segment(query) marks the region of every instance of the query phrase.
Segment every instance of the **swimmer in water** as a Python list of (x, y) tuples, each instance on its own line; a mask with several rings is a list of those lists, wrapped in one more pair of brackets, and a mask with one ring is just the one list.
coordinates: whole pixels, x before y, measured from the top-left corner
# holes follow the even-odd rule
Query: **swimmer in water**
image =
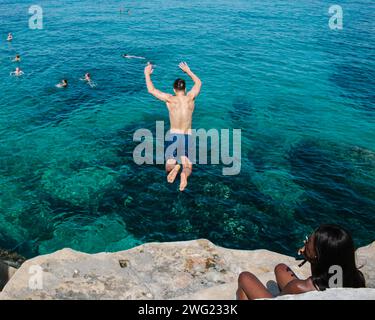
[(13, 58), (12, 62), (20, 62), (21, 60), (21, 59), (20, 55), (16, 55), (14, 59)]
[(83, 79), (82, 77), (80, 80), (90, 82), (91, 81), (91, 77), (90, 73), (86, 73)]
[(86, 73), (83, 79), (82, 77), (80, 80), (85, 81), (86, 81), (88, 85), (93, 88), (96, 87), (96, 83), (93, 81), (92, 81), (90, 73)]
[(13, 40), (13, 36), (12, 33), (9, 33), (7, 39), (7, 41), (12, 41)]
[(15, 76), (22, 76), (24, 73), (18, 66), (15, 71), (11, 72), (10, 75)]
[(68, 81), (65, 79), (63, 79), (60, 83), (56, 85), (56, 87), (61, 88), (66, 88), (68, 85)]
[(143, 59), (143, 60), (147, 58), (139, 56), (135, 56), (127, 54), (123, 54), (122, 56), (123, 58), (134, 59)]

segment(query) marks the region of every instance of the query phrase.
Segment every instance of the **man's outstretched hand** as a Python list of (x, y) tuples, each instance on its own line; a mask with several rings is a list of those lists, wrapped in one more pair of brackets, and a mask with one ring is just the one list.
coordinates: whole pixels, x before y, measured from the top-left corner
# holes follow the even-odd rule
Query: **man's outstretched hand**
[(179, 65), (180, 69), (186, 73), (189, 73), (191, 71), (189, 67), (186, 62), (181, 62)]
[(190, 69), (186, 62), (181, 62), (179, 65), (180, 69), (186, 73), (194, 82), (194, 84), (193, 88), (189, 91), (187, 95), (190, 97), (194, 97), (192, 98), (194, 99), (198, 96), (201, 89), (202, 83), (198, 76), (195, 75)]
[(144, 70), (145, 75), (150, 75), (152, 74), (154, 70), (152, 64), (150, 63), (148, 63)]

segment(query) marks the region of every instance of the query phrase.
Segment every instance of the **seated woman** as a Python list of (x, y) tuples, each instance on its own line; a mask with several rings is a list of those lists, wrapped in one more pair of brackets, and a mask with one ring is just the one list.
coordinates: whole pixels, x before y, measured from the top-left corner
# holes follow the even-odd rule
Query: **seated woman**
[[(306, 261), (311, 264), (311, 276), (305, 280), (299, 279), (287, 265), (283, 264), (278, 264), (275, 268), (275, 272), (276, 280), (282, 295), (289, 294), (298, 294), (316, 290), (321, 291), (329, 288), (329, 280), (334, 274), (329, 272), (330, 266), (341, 266), (343, 273), (342, 286), (347, 287), (356, 288), (365, 287), (365, 280), (363, 274), (358, 270), (355, 260), (355, 250), (353, 241), (351, 236), (346, 230), (334, 225), (321, 225), (305, 242), (305, 246), (298, 251), (303, 255), (305, 260), (300, 266)], [(256, 276), (249, 272), (242, 272), (239, 277), (238, 281), (237, 300), (249, 300), (265, 298), (274, 298), (271, 293), (260, 281)]]

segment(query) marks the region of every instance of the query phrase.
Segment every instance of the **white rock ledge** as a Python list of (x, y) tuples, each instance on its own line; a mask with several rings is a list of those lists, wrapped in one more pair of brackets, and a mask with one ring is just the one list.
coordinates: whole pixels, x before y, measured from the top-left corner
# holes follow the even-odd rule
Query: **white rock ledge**
[[(277, 293), (277, 286), (275, 286), (273, 270), (278, 263), (286, 263), (301, 277), (309, 277), (309, 266), (297, 267), (298, 263), (294, 258), (265, 250), (254, 250), (250, 251), (226, 249), (216, 246), (205, 239), (184, 242), (164, 243), (148, 243), (129, 250), (112, 253), (87, 254), (68, 249), (64, 249), (51, 254), (36, 257), (25, 262), (15, 273), (0, 294), (0, 300), (11, 299), (189, 299), (194, 300), (209, 299), (234, 300), (238, 274), (243, 271), (250, 271), (257, 275), (269, 288), (272, 292)], [(280, 300), (325, 299), (342, 299), (353, 300), (360, 299), (375, 300), (375, 289), (331, 289), (324, 292), (314, 292), (298, 295), (276, 297)], [(375, 288), (375, 243), (357, 250), (358, 265), (364, 265), (362, 269), (369, 288)], [(41, 266), (42, 289), (28, 287), (33, 274), (29, 273), (31, 266)]]
[(336, 289), (329, 289), (322, 292), (310, 292), (302, 294), (296, 295), (288, 295), (277, 297), (272, 300), (375, 300), (375, 289), (369, 288), (356, 289), (340, 288)]

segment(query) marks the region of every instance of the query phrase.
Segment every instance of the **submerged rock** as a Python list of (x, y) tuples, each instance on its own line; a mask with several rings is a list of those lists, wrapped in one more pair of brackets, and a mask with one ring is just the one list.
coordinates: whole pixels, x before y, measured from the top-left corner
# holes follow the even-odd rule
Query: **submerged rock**
[[(301, 277), (309, 277), (309, 268), (307, 264), (300, 268), (296, 267), (298, 263), (294, 258), (265, 250), (255, 250), (251, 251), (227, 249), (216, 246), (207, 240), (195, 240), (186, 242), (164, 243), (150, 243), (125, 251), (110, 253), (86, 254), (69, 249), (65, 249), (26, 261), (9, 282), (0, 295), (0, 299), (223, 299), (234, 300), (238, 274), (243, 271), (250, 271), (257, 275), (268, 286), (272, 292), (277, 293), (273, 271), (277, 263), (286, 263)], [(372, 245), (359, 249), (357, 253), (360, 259), (366, 259), (365, 264), (362, 268), (369, 286), (375, 286), (375, 269), (375, 241)], [(373, 299), (375, 289), (345, 289), (345, 295), (331, 291), (327, 293), (318, 292), (307, 294), (316, 298), (327, 297), (328, 299), (355, 298)], [(39, 268), (39, 287), (29, 288), (30, 268)], [(290, 296), (297, 299), (303, 296)]]
[(68, 170), (62, 171), (58, 169), (54, 170), (47, 170), (43, 175), (41, 182), (44, 190), (54, 198), (68, 202), (76, 206), (86, 206), (90, 205), (90, 201), (97, 201), (104, 192), (108, 190), (112, 190), (119, 187), (116, 183), (117, 173), (110, 169), (105, 167), (88, 167), (76, 171), (72, 170)]
[(127, 249), (139, 245), (141, 242), (128, 232), (125, 224), (121, 218), (115, 215), (105, 215), (105, 216), (94, 218), (90, 221), (79, 221), (72, 219), (67, 219), (56, 227), (52, 235), (52, 238), (44, 241), (41, 241), (39, 245), (39, 253), (42, 254), (48, 253), (67, 246), (74, 249), (79, 249), (90, 253), (94, 253), (100, 251), (114, 251)]
[(375, 227), (373, 216), (375, 195), (373, 186), (375, 182), (375, 157), (372, 151), (357, 147), (344, 144), (339, 144), (322, 140), (317, 141), (305, 140), (293, 146), (290, 151), (288, 156), (291, 166), (291, 174), (294, 178), (294, 182), (305, 190), (304, 200), (301, 205), (296, 208), (298, 219), (301, 223), (308, 225), (310, 220), (338, 224), (347, 229), (351, 230), (354, 238), (359, 245), (363, 245), (373, 240)]
[(259, 191), (268, 196), (276, 203), (279, 211), (284, 214), (284, 218), (293, 218), (293, 214), (296, 207), (301, 204), (304, 200), (305, 191), (302, 187), (297, 184), (293, 182), (293, 178), (287, 171), (279, 170), (265, 170), (265, 171), (257, 173), (253, 176), (252, 181), (255, 184)]

